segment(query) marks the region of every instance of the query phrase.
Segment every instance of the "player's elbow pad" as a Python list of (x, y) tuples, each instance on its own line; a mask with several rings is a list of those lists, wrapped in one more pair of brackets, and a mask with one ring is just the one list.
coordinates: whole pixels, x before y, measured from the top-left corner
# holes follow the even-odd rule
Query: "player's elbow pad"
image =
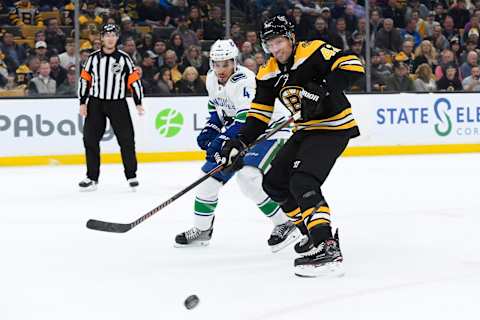
[(327, 89), (330, 94), (334, 94), (336, 92), (340, 93), (344, 91), (349, 89), (356, 81), (364, 76), (364, 74), (359, 72), (346, 71), (342, 70), (336, 70), (329, 74), (326, 78), (326, 83)]

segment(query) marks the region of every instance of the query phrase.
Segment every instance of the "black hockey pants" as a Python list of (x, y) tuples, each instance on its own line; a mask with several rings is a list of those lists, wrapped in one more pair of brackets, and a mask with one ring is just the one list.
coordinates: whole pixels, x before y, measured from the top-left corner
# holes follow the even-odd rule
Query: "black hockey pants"
[(100, 142), (105, 132), (106, 126), (106, 119), (108, 118), (120, 146), (122, 160), (124, 167), (124, 172), (127, 179), (136, 177), (137, 166), (137, 162), (135, 150), (134, 131), (132, 121), (126, 100), (101, 100), (90, 96), (87, 107), (87, 115), (84, 126), (83, 139), (86, 153), (87, 171), (87, 177), (93, 180), (98, 181), (100, 170)]

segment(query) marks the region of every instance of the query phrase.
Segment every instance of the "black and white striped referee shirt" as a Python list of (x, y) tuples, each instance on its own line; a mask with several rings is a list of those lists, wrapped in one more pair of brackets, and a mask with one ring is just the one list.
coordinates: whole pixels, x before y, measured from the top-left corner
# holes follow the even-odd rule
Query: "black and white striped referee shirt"
[(132, 60), (127, 53), (117, 49), (112, 54), (106, 54), (100, 49), (91, 53), (86, 62), (81, 72), (79, 82), (79, 96), (81, 104), (85, 104), (88, 97), (93, 97), (105, 100), (117, 100), (126, 98), (127, 88), (131, 91), (136, 105), (140, 105), (143, 97), (143, 90), (138, 71), (135, 68)]

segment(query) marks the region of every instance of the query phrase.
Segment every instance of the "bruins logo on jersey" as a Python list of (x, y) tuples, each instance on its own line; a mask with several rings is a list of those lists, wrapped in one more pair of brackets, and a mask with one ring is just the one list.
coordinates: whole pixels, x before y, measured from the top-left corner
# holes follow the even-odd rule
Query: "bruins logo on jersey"
[(300, 110), (301, 106), (301, 97), (302, 87), (296, 86), (286, 86), (280, 90), (279, 95), (280, 100), (285, 107), (293, 114)]

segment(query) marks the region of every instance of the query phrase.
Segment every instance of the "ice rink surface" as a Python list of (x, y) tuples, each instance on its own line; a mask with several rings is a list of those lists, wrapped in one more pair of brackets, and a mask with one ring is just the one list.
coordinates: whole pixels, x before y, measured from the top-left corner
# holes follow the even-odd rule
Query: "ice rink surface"
[[(341, 278), (298, 279), (293, 273), (293, 247), (273, 255), (265, 243), (273, 226), (240, 192), (235, 180), (228, 184), (221, 192), (213, 238), (208, 248), (173, 249), (173, 236), (191, 226), (194, 192), (188, 194), (126, 234), (109, 234), (86, 229), (85, 224), (89, 218), (126, 222), (133, 220), (168, 198), (198, 177), (200, 162), (140, 164), (139, 175), (141, 186), (137, 193), (130, 192), (123, 177), (123, 169), (118, 165), (103, 165), (99, 189), (93, 193), (78, 193), (77, 184), (84, 176), (84, 166), (55, 166), (0, 169), (0, 320), (80, 320), (243, 319), (436, 319), (479, 319), (480, 275), (480, 154), (419, 156), (340, 158), (323, 189), (331, 208), (334, 224), (340, 228), (340, 238), (345, 260), (346, 275)], [(198, 294), (201, 303), (194, 310), (185, 310), (183, 300), (191, 294)]]

